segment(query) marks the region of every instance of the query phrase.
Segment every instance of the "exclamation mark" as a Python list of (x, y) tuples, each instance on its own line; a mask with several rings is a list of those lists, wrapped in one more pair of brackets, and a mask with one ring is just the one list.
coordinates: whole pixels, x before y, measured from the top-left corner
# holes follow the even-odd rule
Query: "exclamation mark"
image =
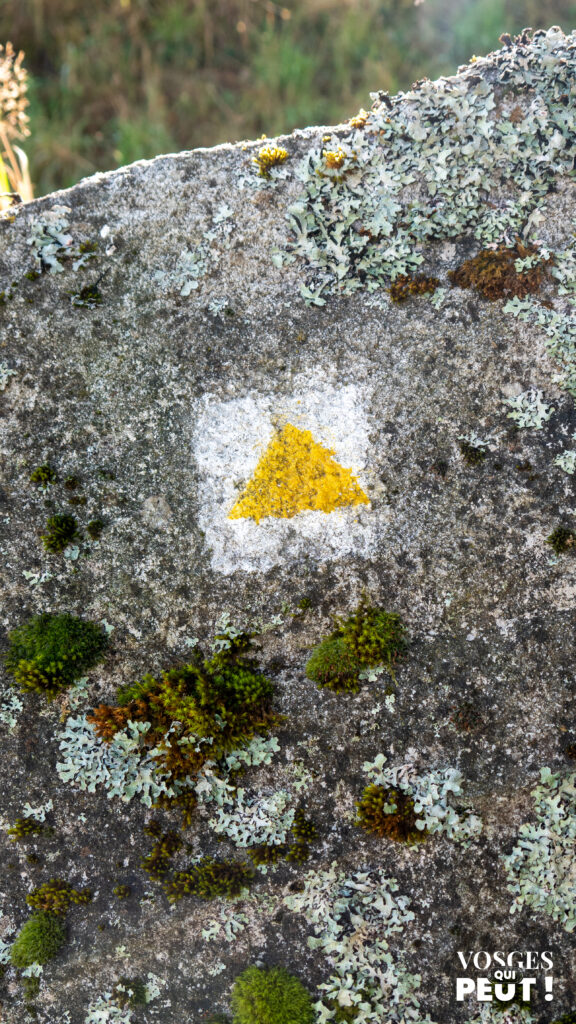
[(550, 1002), (553, 998), (552, 990), (553, 988), (553, 978), (549, 976), (544, 976), (545, 988), (545, 1000)]

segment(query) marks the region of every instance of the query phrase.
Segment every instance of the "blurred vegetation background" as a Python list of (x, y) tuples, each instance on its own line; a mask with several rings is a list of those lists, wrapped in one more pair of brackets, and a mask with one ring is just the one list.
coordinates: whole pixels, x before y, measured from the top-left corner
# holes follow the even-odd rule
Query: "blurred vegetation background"
[(451, 74), (473, 54), (482, 55), (498, 47), (501, 32), (517, 33), (528, 24), (535, 29), (558, 24), (567, 32), (576, 27), (576, 3), (561, 0), (431, 0), (228, 0), (0, 0), (0, 41), (25, 52), (24, 66), (28, 72), (30, 135), (24, 143), (36, 196), (71, 184), (89, 174), (162, 153), (285, 132), (312, 124), (335, 124), (370, 104), (369, 91), (407, 89), (417, 78)]

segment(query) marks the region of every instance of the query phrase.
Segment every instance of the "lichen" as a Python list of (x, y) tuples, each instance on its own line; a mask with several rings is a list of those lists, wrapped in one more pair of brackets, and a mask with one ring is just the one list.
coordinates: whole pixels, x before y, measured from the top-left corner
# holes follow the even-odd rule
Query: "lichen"
[(536, 824), (523, 824), (519, 831), (517, 844), (509, 855), (503, 855), (502, 859), (508, 878), (508, 890), (515, 895), (509, 913), (515, 913), (525, 906), (549, 916), (571, 933), (576, 927), (576, 882), (574, 876), (574, 846), (576, 842), (576, 773), (565, 774), (559, 773), (553, 774), (548, 767), (543, 767), (540, 774), (540, 784), (531, 792), (535, 802)]
[(532, 388), (516, 396), (505, 400), (505, 404), (509, 405), (513, 410), (506, 415), (517, 423), (518, 427), (541, 429), (544, 423), (548, 421), (556, 410), (545, 401), (543, 391)]
[[(384, 767), (388, 758), (380, 753), (373, 762), (364, 762), (362, 769), (371, 779), (371, 791), (376, 788), (386, 790), (385, 794), (378, 793), (377, 809), (379, 819), (381, 814), (397, 814), (399, 805), (392, 792), (405, 795), (408, 799), (402, 802), (408, 836), (413, 825), (417, 829), (430, 835), (442, 833), (452, 841), (467, 844), (478, 836), (482, 829), (481, 819), (476, 815), (459, 807), (457, 811), (450, 803), (451, 795), (457, 796), (461, 805), (463, 777), (461, 772), (454, 768), (442, 769), (419, 775), (413, 765), (409, 763), (396, 767)], [(402, 823), (399, 819), (394, 825), (399, 831), (402, 827)], [(367, 819), (374, 822), (374, 812)], [(416, 817), (413, 821), (412, 809)]]
[(348, 877), (334, 862), (329, 870), (321, 872), (308, 872), (303, 878), (301, 891), (285, 896), (284, 903), (291, 910), (303, 914), (315, 934), (307, 939), (309, 947), (320, 951), (328, 958), (333, 971), (327, 981), (318, 986), (323, 996), (315, 1005), (317, 1024), (340, 1021), (339, 1008), (346, 1007), (353, 1008), (355, 1024), (394, 1024), (410, 1019), (418, 1020), (423, 1024), (431, 1019), (420, 1010), (417, 994), (421, 978), (407, 970), (397, 940), (414, 918), (408, 897), (397, 894), (399, 883), (379, 870), (358, 872)]
[(268, 179), (272, 168), (276, 167), (284, 163), (288, 159), (289, 155), (288, 151), (282, 147), (270, 145), (266, 145), (260, 149), (258, 153), (253, 159), (259, 170), (259, 176)]

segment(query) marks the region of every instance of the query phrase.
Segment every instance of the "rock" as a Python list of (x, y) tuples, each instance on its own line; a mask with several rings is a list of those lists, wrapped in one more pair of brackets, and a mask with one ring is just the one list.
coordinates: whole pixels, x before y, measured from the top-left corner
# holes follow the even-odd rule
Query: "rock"
[[(6, 673), (0, 700), (4, 778), (3, 940), (10, 943), (28, 915), (25, 896), (54, 877), (94, 892), (92, 903), (67, 911), (68, 945), (45, 966), (35, 1006), (45, 1024), (119, 1019), (119, 978), (148, 981), (146, 1019), (170, 1024), (228, 1010), (232, 980), (251, 963), (284, 966), (325, 1002), (317, 1021), (346, 1020), (338, 1010), (362, 1003), (354, 1022), (553, 1020), (576, 1006), (572, 931), (576, 923), (573, 657), (576, 417), (573, 91), (576, 39), (555, 28), (518, 39), (438, 82), (423, 81), (397, 98), (375, 93), (372, 110), (334, 128), (309, 128), (284, 138), (167, 156), (89, 178), (71, 189), (10, 210), (0, 221), (3, 636), (35, 613), (65, 611), (104, 624), (110, 652), (88, 678), (52, 703), (17, 688)], [(116, 705), (116, 688), (232, 645), (239, 631), (255, 634), (259, 670), (274, 681), (277, 742), (255, 743), (236, 796), (204, 766), (189, 826), (175, 809), (151, 811), (147, 804), (166, 789), (141, 719), (104, 747), (83, 716), (98, 705)], [(152, 816), (182, 838), (163, 882), (207, 856), (250, 865), (245, 846), (287, 843), (294, 855), (257, 872), (248, 895), (231, 902), (189, 896), (169, 905), (161, 881), (149, 879), (140, 865), (157, 840), (142, 832)], [(409, 646), (381, 669), (364, 662), (356, 692), (319, 688), (304, 673), (311, 650), (357, 612), (370, 606), (402, 617)], [(530, 1012), (456, 998), (456, 978), (495, 977), (493, 961), (464, 969), (457, 952), (538, 951), (519, 974), (540, 979)], [(407, 845), (355, 826), (353, 806), (368, 785), (401, 791), (424, 827), (425, 841)], [(55, 515), (74, 515), (78, 537), (63, 553), (47, 552), (39, 538)], [(49, 801), (52, 833), (13, 842), (6, 829)], [(9, 967), (1, 1010), (7, 1023), (22, 1020), (22, 997)], [(305, 863), (306, 827), (294, 825), (298, 807), (317, 829)], [(47, 464), (57, 478), (38, 487), (29, 476)], [(553, 1002), (545, 1000), (544, 976), (553, 978)], [(377, 943), (389, 942), (390, 963)]]

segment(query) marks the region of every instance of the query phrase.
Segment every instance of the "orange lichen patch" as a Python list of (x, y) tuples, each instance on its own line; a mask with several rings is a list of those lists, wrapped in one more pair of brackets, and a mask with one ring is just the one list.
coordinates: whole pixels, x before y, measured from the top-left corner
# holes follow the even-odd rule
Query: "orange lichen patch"
[(289, 155), (288, 151), (281, 147), (268, 145), (260, 149), (258, 155), (253, 158), (253, 162), (258, 166), (260, 176), (266, 178), (270, 178), (270, 170), (286, 161)]
[(340, 169), (346, 161), (346, 153), (341, 149), (334, 151), (324, 151), (323, 156), (327, 167), (331, 169)]
[(252, 518), (258, 523), (264, 517), (291, 518), (305, 510), (316, 510), (328, 513), (340, 507), (371, 503), (351, 470), (341, 467), (333, 458), (335, 452), (316, 442), (311, 432), (286, 424), (274, 437), (259, 461), (252, 477), (229, 514), (230, 519)]
[(463, 288), (476, 287), (485, 298), (491, 300), (512, 296), (524, 298), (529, 294), (537, 292), (543, 283), (553, 262), (553, 258), (542, 260), (533, 266), (521, 271), (516, 271), (515, 260), (524, 259), (537, 253), (537, 249), (518, 242), (512, 249), (502, 245), (492, 250), (483, 250), (475, 257), (466, 261), (456, 270), (448, 272), (448, 276), (453, 285)]
[(349, 119), (348, 123), (354, 128), (361, 128), (365, 126), (367, 122), (369, 115), (367, 111), (361, 108), (357, 115)]

